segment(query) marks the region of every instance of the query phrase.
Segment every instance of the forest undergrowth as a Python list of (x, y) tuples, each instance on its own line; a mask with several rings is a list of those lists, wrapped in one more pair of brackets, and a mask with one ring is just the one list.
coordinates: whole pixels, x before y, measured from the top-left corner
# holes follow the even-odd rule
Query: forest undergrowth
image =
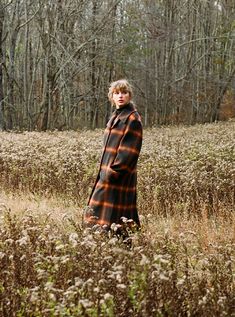
[(0, 316), (198, 316), (235, 316), (235, 150), (234, 146), (235, 132), (235, 122), (213, 124), (145, 129), (144, 142), (138, 166), (138, 206), (142, 227), (141, 232), (130, 234), (131, 248), (115, 236), (115, 226), (109, 236), (82, 227), (82, 209), (86, 203), (97, 172), (102, 145), (102, 131), (7, 133), (0, 133)]

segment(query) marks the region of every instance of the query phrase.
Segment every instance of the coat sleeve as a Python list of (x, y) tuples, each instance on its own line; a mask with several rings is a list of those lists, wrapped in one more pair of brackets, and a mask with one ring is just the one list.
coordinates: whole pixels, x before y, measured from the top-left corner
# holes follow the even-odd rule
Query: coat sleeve
[(126, 129), (124, 134), (120, 142), (119, 146), (117, 150), (117, 154), (115, 158), (108, 171), (108, 179), (117, 179), (121, 174), (126, 173), (130, 173), (135, 169), (141, 148), (142, 142), (142, 124), (139, 118), (132, 114), (128, 120)]

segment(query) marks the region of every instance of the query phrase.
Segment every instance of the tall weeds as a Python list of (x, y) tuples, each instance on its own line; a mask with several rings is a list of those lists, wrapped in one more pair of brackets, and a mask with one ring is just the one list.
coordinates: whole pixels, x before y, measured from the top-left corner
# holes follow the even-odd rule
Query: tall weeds
[[(102, 145), (102, 131), (85, 132), (21, 133), (0, 133), (0, 317), (107, 316), (147, 316), (198, 316), (202, 317), (227, 316), (235, 316), (235, 218), (234, 213), (235, 199), (235, 122), (187, 127), (156, 128), (145, 130), (143, 147), (138, 165), (138, 204), (142, 227), (141, 233), (131, 234), (132, 246), (127, 246), (111, 232), (109, 236), (90, 229), (85, 230), (81, 229), (81, 208), (85, 206), (88, 196), (97, 174)], [(54, 213), (47, 209), (38, 211), (37, 200), (41, 196), (68, 203), (64, 211)], [(21, 195), (18, 201), (24, 196), (36, 201), (29, 206), (37, 210), (20, 212), (21, 204), (17, 202), (17, 194)], [(16, 201), (13, 211), (2, 204), (10, 205), (10, 195), (14, 195)], [(70, 205), (73, 211), (69, 214)]]
[[(233, 210), (235, 205), (235, 122), (189, 127), (157, 128), (145, 131), (143, 148), (140, 158), (138, 170), (138, 181), (139, 205), (140, 209), (158, 213), (169, 214), (179, 210), (190, 213), (200, 212), (205, 208), (212, 213), (217, 213), (225, 209), (229, 211)], [(8, 133), (0, 133), (0, 187), (5, 190), (24, 191), (46, 195), (62, 195), (75, 201), (81, 206), (85, 204), (97, 173), (102, 144), (102, 131), (84, 132), (24, 133), (20, 134)]]
[(22, 316), (172, 316), (234, 316), (235, 295), (234, 280), (234, 269), (235, 243), (229, 240), (203, 248), (195, 233), (184, 231), (174, 237), (171, 232), (159, 232), (155, 225), (155, 237), (152, 241), (146, 231), (132, 236), (132, 247), (128, 248), (115, 236), (104, 237), (101, 232), (83, 231), (69, 219), (64, 219), (69, 230), (61, 231), (54, 221), (28, 215), (17, 217), (6, 210), (3, 215), (0, 231), (0, 314), (5, 317)]

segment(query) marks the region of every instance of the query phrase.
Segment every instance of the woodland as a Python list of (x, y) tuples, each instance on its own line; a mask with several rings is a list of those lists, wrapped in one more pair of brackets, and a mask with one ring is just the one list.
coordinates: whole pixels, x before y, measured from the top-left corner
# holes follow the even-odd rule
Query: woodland
[(225, 120), (235, 115), (235, 64), (234, 55), (235, 41), (235, 1), (229, 0), (103, 0), (0, 0), (0, 130), (26, 131), (67, 130), (103, 128), (113, 110), (106, 96), (110, 82), (122, 78), (129, 79), (134, 88), (135, 96), (134, 100), (142, 116), (144, 126), (155, 126), (173, 124), (192, 124)]
[[(235, 118), (235, 0), (0, 0), (0, 317), (124, 317), (185, 317), (235, 317)], [(117, 227), (114, 223), (108, 233), (84, 226), (84, 211), (99, 168), (104, 126), (113, 110), (107, 98), (109, 83), (121, 78), (129, 79), (134, 91), (134, 101), (141, 115), (144, 128), (143, 144), (138, 162), (137, 202), (142, 230), (131, 232), (126, 218), (123, 227), (128, 238), (128, 245), (117, 234)]]

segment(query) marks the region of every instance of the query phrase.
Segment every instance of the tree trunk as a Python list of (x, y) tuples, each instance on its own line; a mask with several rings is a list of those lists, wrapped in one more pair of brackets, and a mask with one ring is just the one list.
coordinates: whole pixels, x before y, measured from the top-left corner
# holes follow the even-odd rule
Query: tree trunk
[(3, 32), (4, 14), (4, 9), (2, 4), (0, 2), (0, 130), (5, 130), (4, 112), (4, 99), (3, 82), (3, 42)]

